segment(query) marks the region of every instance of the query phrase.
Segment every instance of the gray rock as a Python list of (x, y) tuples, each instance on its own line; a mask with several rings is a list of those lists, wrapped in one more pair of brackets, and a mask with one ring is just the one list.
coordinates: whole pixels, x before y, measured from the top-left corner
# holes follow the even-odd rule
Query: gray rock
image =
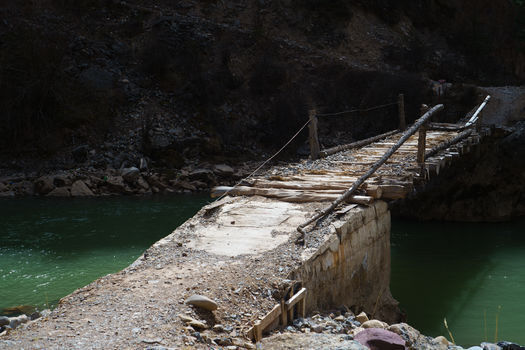
[(216, 302), (204, 296), (195, 294), (195, 295), (190, 296), (185, 302), (187, 304), (191, 305), (210, 311), (216, 310), (218, 306)]
[(29, 317), (31, 321), (35, 320), (41, 317), (42, 316), (40, 312), (36, 311), (32, 313), (31, 314)]
[(206, 183), (215, 181), (215, 176), (213, 172), (211, 170), (207, 169), (195, 169), (195, 170), (191, 172), (188, 176), (190, 180), (194, 181), (195, 180), (200, 180), (206, 182)]
[(499, 346), (495, 344), (486, 342), (484, 342), (479, 345), (484, 349), (482, 350), (500, 350), (503, 349)]
[(483, 350), (481, 347), (477, 346), (474, 346), (467, 348), (467, 350)]
[(213, 170), (216, 174), (221, 175), (231, 176), (234, 172), (233, 168), (225, 164), (218, 164), (213, 167)]
[(2, 182), (0, 182), (0, 192), (3, 192), (7, 190), (7, 186)]
[(71, 184), (71, 180), (66, 176), (62, 175), (58, 175), (54, 176), (53, 182), (56, 187), (61, 187), (68, 186)]
[(147, 169), (148, 168), (148, 164), (146, 159), (144, 158), (140, 158), (139, 167), (140, 170), (143, 171)]
[(501, 347), (504, 350), (525, 350), (525, 347), (523, 347), (517, 344), (506, 341), (502, 341), (497, 343), (497, 345)]
[(0, 192), (0, 197), (13, 197), (15, 196), (15, 192), (13, 191), (7, 191), (5, 192)]
[(72, 184), (71, 191), (71, 196), (75, 197), (80, 196), (94, 196), (94, 194), (85, 183), (81, 180), (77, 180)]
[(0, 326), (5, 326), (9, 324), (10, 322), (8, 317), (4, 316), (0, 316)]
[(56, 197), (70, 197), (71, 195), (69, 188), (65, 187), (58, 187), (56, 188), (47, 194), (47, 196)]
[(14, 186), (16, 191), (20, 195), (33, 195), (34, 193), (34, 184), (29, 181), (22, 181), (20, 182)]
[(42, 176), (35, 181), (34, 186), (34, 190), (37, 194), (44, 195), (45, 195), (52, 191), (55, 187), (54, 182), (54, 178), (51, 176)]
[(128, 168), (123, 168), (121, 171), (121, 175), (124, 180), (128, 182), (133, 182), (138, 179), (138, 178), (140, 175), (140, 171), (138, 168), (134, 167), (130, 167)]

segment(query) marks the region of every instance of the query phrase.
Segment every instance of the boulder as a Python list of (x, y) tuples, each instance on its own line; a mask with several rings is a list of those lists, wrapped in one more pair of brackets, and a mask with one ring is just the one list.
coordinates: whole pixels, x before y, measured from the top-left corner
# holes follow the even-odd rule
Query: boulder
[(58, 187), (56, 188), (47, 194), (47, 196), (56, 197), (70, 197), (71, 195), (70, 191), (68, 187)]
[(356, 320), (362, 324), (368, 321), (369, 321), (368, 317), (365, 312), (361, 312), (360, 314), (355, 317)]
[(497, 343), (497, 345), (503, 349), (501, 350), (525, 350), (525, 347), (521, 346), (517, 344), (506, 341), (502, 341)]
[(199, 180), (208, 183), (215, 183), (215, 177), (214, 172), (208, 169), (194, 169), (188, 176), (191, 181)]
[(369, 328), (379, 328), (384, 329), (388, 327), (388, 326), (389, 325), (384, 322), (378, 320), (372, 319), (374, 320), (365, 321), (367, 322), (362, 323), (362, 327), (366, 329)]
[(121, 171), (121, 175), (124, 180), (131, 183), (135, 182), (139, 177), (140, 175), (140, 171), (138, 168), (134, 167), (131, 167), (127, 168), (123, 168)]
[(216, 310), (218, 306), (216, 302), (207, 297), (201, 295), (195, 294), (186, 299), (186, 304), (192, 305), (206, 310), (211, 311)]
[(142, 189), (146, 191), (150, 190), (150, 186), (149, 185), (144, 179), (142, 176), (139, 176), (136, 182), (138, 186)]
[(123, 178), (120, 176), (108, 176), (106, 181), (105, 183), (109, 189), (113, 192), (120, 193), (126, 193), (126, 187)]
[(407, 343), (407, 346), (414, 347), (424, 338), (419, 331), (409, 325), (405, 323), (401, 323), (397, 324), (393, 324), (386, 329), (395, 333), (402, 337)]
[(448, 346), (450, 344), (448, 340), (443, 336), (439, 336), (435, 338), (434, 337), (434, 342), (440, 344), (444, 344), (442, 345)]
[(140, 158), (139, 166), (139, 170), (143, 171), (148, 169), (148, 164), (146, 159), (144, 158)]
[(45, 195), (52, 191), (55, 187), (54, 182), (54, 178), (51, 176), (42, 176), (35, 181), (34, 186), (34, 192), (40, 195)]
[(20, 182), (14, 186), (16, 192), (20, 195), (33, 195), (34, 193), (34, 184), (29, 181), (22, 181)]
[(56, 187), (62, 187), (71, 185), (71, 181), (67, 176), (63, 175), (57, 175), (55, 176), (54, 177), (53, 182)]
[(75, 197), (80, 196), (94, 196), (94, 194), (85, 183), (81, 180), (77, 180), (72, 184), (71, 191), (71, 196)]
[(4, 326), (9, 325), (10, 322), (8, 317), (4, 316), (0, 316), (0, 326)]
[(405, 340), (398, 335), (394, 333), (384, 329), (373, 328), (369, 328), (362, 331), (357, 334), (354, 339), (363, 345), (367, 346), (372, 350), (405, 350), (406, 348), (405, 344), (406, 344)]
[(231, 167), (225, 164), (216, 164), (218, 165), (214, 165), (213, 170), (216, 174), (223, 176), (229, 176), (233, 175), (234, 171), (235, 170)]

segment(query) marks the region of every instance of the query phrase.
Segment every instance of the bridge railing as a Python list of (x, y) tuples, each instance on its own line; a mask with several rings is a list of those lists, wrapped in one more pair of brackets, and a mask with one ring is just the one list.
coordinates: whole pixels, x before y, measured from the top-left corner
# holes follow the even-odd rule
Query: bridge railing
[[(332, 113), (326, 113), (318, 114), (315, 109), (309, 110), (309, 134), (310, 158), (313, 159), (323, 158), (330, 155), (343, 151), (355, 148), (359, 148), (376, 141), (394, 134), (399, 131), (406, 130), (405, 111), (404, 94), (398, 94), (398, 101), (366, 108), (359, 108)], [(352, 143), (337, 146), (323, 150), (321, 150), (318, 135), (318, 117), (334, 117), (356, 113), (356, 112), (363, 113), (381, 109), (385, 109), (396, 105), (398, 108), (399, 126), (397, 130), (393, 130), (382, 134)]]
[[(399, 140), (376, 162), (371, 167), (368, 171), (355, 181), (353, 185), (341, 195), (328, 207), (321, 211), (305, 222), (297, 227), (297, 231), (301, 233), (301, 239), (304, 241), (306, 233), (305, 228), (309, 225), (322, 218), (337, 208), (342, 202), (347, 201), (360, 186), (384, 164), (411, 136), (418, 132), (418, 144), (416, 160), (420, 167), (420, 176), (423, 176), (425, 169), (425, 160), (434, 155), (441, 150), (445, 149), (467, 137), (472, 133), (472, 126), (475, 126), (478, 131), (480, 130), (482, 121), (482, 111), (490, 99), (488, 95), (484, 101), (469, 120), (462, 126), (457, 126), (455, 130), (465, 130), (452, 139), (439, 145), (426, 153), (426, 133), (429, 126), (431, 117), (438, 112), (444, 109), (444, 105), (439, 104), (430, 109), (426, 105), (422, 105), (421, 110), (422, 116), (407, 130), (403, 134)], [(356, 143), (343, 146), (347, 149), (352, 148), (351, 146), (360, 147), (385, 137), (384, 134), (369, 139), (356, 142)], [(401, 106), (400, 108), (400, 126), (403, 125), (404, 118), (404, 111), (401, 113)], [(338, 151), (344, 150), (345, 148), (339, 148)], [(311, 129), (317, 124), (313, 123)], [(312, 119), (313, 113), (310, 116)], [(373, 139), (374, 141), (368, 142)]]
[(360, 186), (384, 164), (400, 147), (426, 123), (428, 122), (433, 115), (444, 108), (444, 105), (440, 104), (428, 110), (409, 128), (404, 132), (402, 136), (378, 161), (374, 163), (368, 171), (354, 182), (352, 186), (342, 194), (329, 206), (296, 228), (301, 234), (301, 238), (304, 240), (306, 233), (304, 229), (307, 226), (325, 216), (331, 212), (343, 202), (349, 199)]

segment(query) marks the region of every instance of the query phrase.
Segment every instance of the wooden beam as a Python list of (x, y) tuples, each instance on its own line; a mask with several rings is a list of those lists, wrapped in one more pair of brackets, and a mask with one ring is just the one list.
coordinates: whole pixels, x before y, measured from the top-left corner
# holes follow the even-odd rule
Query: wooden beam
[(291, 308), (305, 297), (306, 293), (306, 288), (302, 288), (298, 293), (293, 296), (285, 303), (287, 307), (288, 311)]
[[(274, 322), (277, 317), (279, 317), (282, 311), (281, 304), (278, 304), (273, 307), (271, 311), (266, 314), (263, 318), (255, 323), (253, 327), (253, 336), (257, 342), (262, 339), (262, 335), (268, 326)], [(250, 334), (250, 331), (247, 333)]]
[(398, 130), (393, 130), (379, 135), (358, 141), (348, 144), (338, 146), (321, 151), (320, 154), (321, 157), (326, 157), (333, 154), (344, 151), (352, 149), (360, 148), (377, 141), (393, 135), (399, 132)]

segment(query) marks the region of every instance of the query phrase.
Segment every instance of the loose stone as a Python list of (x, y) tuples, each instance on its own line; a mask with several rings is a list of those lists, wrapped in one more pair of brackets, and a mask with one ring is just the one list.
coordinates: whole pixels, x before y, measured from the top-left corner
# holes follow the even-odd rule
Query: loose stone
[(217, 303), (207, 297), (200, 295), (191, 295), (186, 301), (186, 304), (192, 305), (206, 310), (211, 311), (216, 310), (218, 306)]
[(360, 314), (356, 316), (356, 320), (362, 324), (366, 322), (367, 321), (369, 321), (369, 319), (365, 312), (361, 312)]

